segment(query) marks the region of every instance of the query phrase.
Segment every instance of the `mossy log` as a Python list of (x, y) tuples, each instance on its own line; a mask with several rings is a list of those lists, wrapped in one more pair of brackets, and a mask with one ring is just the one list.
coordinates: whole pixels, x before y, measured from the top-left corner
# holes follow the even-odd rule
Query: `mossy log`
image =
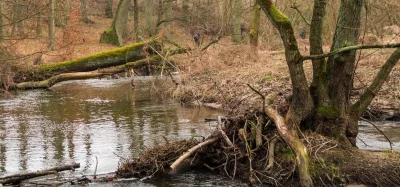
[[(153, 48), (154, 50), (161, 50), (161, 38), (155, 38), (145, 42), (141, 42), (119, 48), (107, 51), (94, 54), (84, 57), (68, 61), (51, 64), (46, 64), (38, 66), (18, 72), (14, 78), (14, 81), (17, 83), (33, 81), (42, 81), (59, 74), (65, 73), (78, 72), (83, 72), (94, 71), (99, 69), (122, 65), (129, 62), (133, 62), (150, 57), (154, 54)], [(153, 49), (148, 49), (150, 45)]]
[(152, 46), (154, 49), (159, 50), (161, 49), (160, 39), (156, 38), (145, 42), (141, 42), (126, 46), (116, 49), (108, 51), (98, 53), (88, 56), (81, 58), (59, 63), (52, 64), (48, 64), (40, 66), (40, 70), (49, 73), (57, 73), (78, 72), (82, 72), (93, 71), (101, 68), (105, 68), (124, 64), (128, 62), (133, 62), (138, 60), (143, 59), (148, 55), (153, 53), (151, 50), (147, 51), (145, 49), (147, 44), (148, 45)]

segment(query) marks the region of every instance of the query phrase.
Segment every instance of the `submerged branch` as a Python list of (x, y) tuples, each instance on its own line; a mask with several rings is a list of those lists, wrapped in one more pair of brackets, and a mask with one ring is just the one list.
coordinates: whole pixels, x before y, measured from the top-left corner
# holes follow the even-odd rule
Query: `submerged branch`
[(377, 127), (373, 122), (361, 117), (360, 118), (360, 119), (370, 124), (376, 128), (386, 139), (389, 143), (391, 151), (392, 150), (393, 150), (392, 144), (393, 146), (393, 144), (390, 139), (386, 136), (386, 134)]

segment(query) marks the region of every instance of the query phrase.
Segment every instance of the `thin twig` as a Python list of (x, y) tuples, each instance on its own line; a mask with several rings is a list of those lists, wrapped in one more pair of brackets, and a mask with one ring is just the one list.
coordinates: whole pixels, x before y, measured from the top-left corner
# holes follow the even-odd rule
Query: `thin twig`
[(391, 151), (393, 151), (393, 149), (392, 144), (393, 144), (390, 139), (386, 136), (384, 132), (379, 129), (374, 123), (364, 118), (360, 117), (360, 119), (366, 122), (371, 124), (372, 125), (386, 138), (389, 143)]
[(299, 7), (295, 4), (294, 4), (289, 8), (295, 9), (299, 14), (304, 21), (308, 26), (312, 26), (311, 25), (306, 19), (303, 15), (298, 8)]

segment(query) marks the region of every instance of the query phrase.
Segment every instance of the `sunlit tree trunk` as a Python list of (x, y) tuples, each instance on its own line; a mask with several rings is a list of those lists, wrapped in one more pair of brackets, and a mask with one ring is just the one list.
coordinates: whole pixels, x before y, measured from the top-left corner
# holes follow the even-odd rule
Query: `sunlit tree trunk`
[[(113, 0), (107, 0), (106, 8), (105, 11), (105, 15), (109, 18), (113, 18)], [(147, 0), (149, 1), (151, 0)]]
[(242, 19), (241, 15), (243, 11), (243, 4), (242, 0), (235, 0), (234, 8), (233, 13), (233, 28), (232, 37), (232, 41), (236, 43), (240, 43), (242, 41), (241, 32), (241, 27)]
[(49, 40), (48, 49), (51, 50), (55, 50), (55, 0), (50, 0), (50, 11), (48, 27), (49, 29)]

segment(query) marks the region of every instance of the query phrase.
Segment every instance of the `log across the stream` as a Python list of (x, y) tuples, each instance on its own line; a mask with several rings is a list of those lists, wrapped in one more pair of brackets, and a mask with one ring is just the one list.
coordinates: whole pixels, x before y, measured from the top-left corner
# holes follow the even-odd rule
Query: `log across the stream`
[[(159, 51), (161, 50), (163, 39), (161, 38), (155, 38), (145, 42), (141, 42), (116, 49), (91, 55), (81, 58), (59, 63), (41, 65), (33, 68), (18, 72), (14, 80), (16, 83), (10, 85), (9, 90), (18, 89), (37, 89), (48, 88), (59, 82), (70, 80), (87, 79), (120, 73), (130, 69), (134, 69), (149, 65), (153, 65), (160, 64), (165, 59)], [(178, 46), (175, 50), (167, 50), (168, 56), (184, 53), (191, 49), (181, 48)]]
[(13, 185), (18, 184), (22, 181), (25, 180), (37, 177), (53, 174), (55, 174), (58, 172), (68, 170), (73, 170), (80, 167), (80, 164), (78, 163), (74, 163), (70, 165), (65, 165), (48, 169), (39, 171), (21, 174), (17, 174), (3, 177), (0, 177), (0, 184), (4, 185), (11, 184)]

